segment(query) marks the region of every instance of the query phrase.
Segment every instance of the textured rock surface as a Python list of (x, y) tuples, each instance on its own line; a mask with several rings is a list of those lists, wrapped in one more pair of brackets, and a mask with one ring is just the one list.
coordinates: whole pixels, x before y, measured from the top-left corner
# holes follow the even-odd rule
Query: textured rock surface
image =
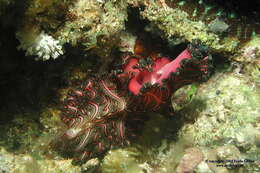
[[(246, 172), (260, 172), (259, 160), (260, 132), (259, 120), (260, 110), (260, 91), (259, 34), (244, 44), (238, 49), (239, 40), (228, 35), (223, 37), (216, 32), (209, 32), (210, 26), (199, 20), (191, 21), (188, 14), (180, 8), (169, 7), (163, 0), (158, 1), (138, 0), (113, 0), (109, 1), (101, 0), (67, 0), (63, 1), (53, 0), (46, 1), (40, 0), (32, 0), (23, 7), (18, 18), (6, 14), (6, 9), (13, 6), (20, 7), (18, 1), (0, 0), (0, 18), (7, 17), (1, 27), (12, 26), (13, 32), (23, 33), (19, 43), (15, 42), (13, 51), (19, 45), (29, 52), (36, 38), (43, 33), (58, 41), (61, 46), (57, 50), (67, 50), (64, 56), (72, 57), (59, 66), (48, 64), (42, 66), (33, 63), (16, 71), (16, 68), (25, 65), (20, 61), (26, 61), (26, 57), (21, 58), (21, 52), (14, 58), (12, 53), (6, 51), (4, 45), (10, 44), (8, 40), (0, 40), (1, 58), (1, 88), (14, 88), (6, 101), (5, 108), (1, 107), (0, 118), (5, 117), (9, 120), (0, 123), (0, 172), (11, 173), (50, 173), (55, 172), (66, 173), (101, 172), (123, 172), (172, 173), (185, 168), (201, 173), (223, 172), (227, 173)], [(71, 164), (71, 160), (57, 153), (51, 149), (51, 142), (63, 127), (59, 119), (59, 106), (56, 100), (61, 100), (67, 90), (66, 84), (50, 85), (62, 75), (62, 82), (72, 84), (79, 79), (84, 78), (92, 65), (90, 61), (78, 60), (80, 57), (88, 59), (92, 53), (104, 63), (111, 60), (115, 49), (125, 52), (130, 52), (134, 49), (133, 44), (137, 36), (126, 27), (129, 11), (133, 8), (140, 12), (140, 18), (149, 21), (145, 29), (153, 34), (161, 37), (173, 45), (198, 38), (205, 42), (218, 57), (231, 60), (232, 65), (220, 64), (212, 78), (204, 84), (182, 88), (172, 99), (175, 110), (173, 117), (167, 119), (164, 115), (150, 114), (141, 136), (128, 147), (109, 151), (105, 157), (92, 159), (80, 166)], [(227, 167), (217, 167), (216, 163), (208, 162), (217, 159), (249, 160), (253, 162), (244, 162), (241, 167)], [(58, 44), (53, 44), (55, 48), (43, 49), (44, 53), (39, 56), (50, 55)], [(12, 98), (20, 99), (19, 103), (24, 103), (28, 106), (16, 105)], [(37, 73), (35, 78), (30, 78), (38, 69), (47, 73)], [(9, 74), (13, 71), (24, 75), (16, 77)], [(57, 96), (45, 89), (52, 88)], [(58, 66), (64, 73), (55, 72)], [(35, 105), (39, 106), (34, 111), (30, 110)], [(194, 157), (189, 164), (185, 162)], [(40, 85), (32, 85), (34, 81)], [(8, 29), (1, 34), (1, 38)], [(11, 84), (7, 81), (16, 81)], [(196, 148), (195, 152), (189, 151)]]
[(192, 172), (199, 164), (203, 159), (203, 153), (197, 148), (189, 148), (185, 150), (185, 153), (180, 162), (176, 170), (177, 173), (179, 173)]
[[(230, 28), (239, 28), (225, 35), (219, 33), (224, 33), (230, 26), (217, 18), (209, 24), (200, 18), (206, 15), (202, 13), (201, 16), (194, 17), (182, 8), (181, 3), (178, 5), (171, 5), (163, 0), (158, 1), (140, 0), (132, 0), (102, 1), (92, 0), (86, 1), (82, 0), (72, 1), (71, 0), (63, 1), (51, 0), (47, 2), (39, 0), (32, 0), (29, 4), (25, 11), (24, 16), (20, 22), (18, 32), (28, 29), (39, 30), (38, 34), (43, 32), (48, 34), (61, 43), (61, 45), (68, 43), (74, 46), (83, 46), (85, 50), (92, 50), (101, 57), (106, 58), (110, 56), (113, 49), (117, 46), (121, 36), (121, 32), (126, 29), (125, 23), (128, 19), (128, 11), (129, 7), (140, 8), (140, 17), (149, 21), (150, 31), (156, 30), (160, 32), (162, 37), (170, 42), (176, 43), (186, 41), (190, 42), (194, 39), (199, 39), (207, 44), (214, 52), (223, 52), (230, 54), (240, 50), (245, 45), (245, 41), (242, 41), (238, 29), (242, 26), (235, 24)], [(22, 38), (20, 47), (25, 48), (29, 46), (23, 45), (28, 38)], [(253, 35), (252, 38), (259, 38), (258, 30), (252, 31)], [(190, 3), (190, 10), (196, 9), (199, 4)], [(249, 23), (247, 30), (251, 32)], [(218, 28), (226, 28), (224, 31)], [(249, 36), (246, 42), (251, 40)], [(239, 33), (235, 36), (233, 32)], [(211, 7), (205, 6), (206, 9)], [(252, 25), (254, 28), (255, 21)], [(229, 21), (229, 18), (224, 19)], [(244, 31), (246, 36), (247, 31)], [(257, 24), (256, 28), (260, 26)]]

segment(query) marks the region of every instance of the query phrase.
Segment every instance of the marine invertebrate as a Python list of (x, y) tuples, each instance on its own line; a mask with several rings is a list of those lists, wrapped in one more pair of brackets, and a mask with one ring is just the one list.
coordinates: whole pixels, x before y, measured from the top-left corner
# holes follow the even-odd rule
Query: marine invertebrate
[[(129, 62), (125, 66), (122, 70), (126, 73), (135, 73), (131, 79), (128, 86), (129, 91), (136, 95), (139, 94), (141, 89), (147, 85), (158, 85), (162, 88), (164, 82), (168, 79), (173, 80), (172, 83), (180, 85), (182, 79), (180, 78), (178, 73), (183, 73), (177, 70), (183, 69), (181, 71), (191, 71), (187, 73), (192, 75), (193, 77), (197, 75), (199, 77), (204, 76), (200, 73), (207, 75), (208, 71), (207, 69), (208, 57), (205, 53), (206, 49), (194, 48), (192, 44), (195, 44), (196, 46), (200, 46), (199, 42), (195, 43), (194, 41), (190, 46), (181, 53), (177, 58), (172, 61), (166, 57), (160, 57), (154, 61), (149, 57), (139, 60), (135, 58), (130, 58)], [(188, 76), (185, 76), (185, 84), (188, 83)], [(195, 66), (191, 64), (190, 60), (193, 61), (192, 64), (196, 64)], [(196, 74), (196, 72), (199, 73), (201, 74)], [(194, 71), (194, 73), (191, 72)], [(176, 87), (177, 88), (180, 86)]]
[(20, 47), (19, 45), (18, 49), (22, 49), (26, 51), (26, 55), (33, 56), (38, 56), (34, 59), (39, 60), (44, 60), (42, 61), (48, 60), (51, 58), (55, 59), (57, 58), (64, 53), (62, 49), (62, 46), (58, 40), (56, 40), (51, 36), (43, 32), (42, 32), (39, 34), (36, 33), (38, 32), (32, 32), (28, 33), (26, 30), (25, 32), (21, 31), (22, 32), (17, 32), (17, 38), (18, 38), (20, 42)]
[[(119, 144), (123, 144), (125, 135), (123, 118), (125, 113), (124, 110), (126, 107), (126, 101), (124, 97), (120, 97), (117, 91), (117, 88), (113, 80), (98, 79), (90, 78), (79, 87), (71, 91), (66, 99), (64, 103), (62, 119), (69, 128), (63, 135), (61, 138), (69, 143), (62, 143), (68, 146), (75, 146), (71, 148), (66, 148), (67, 153), (68, 152), (72, 151), (80, 154), (80, 161), (86, 158), (92, 156), (92, 150), (100, 151), (104, 151), (108, 147), (107, 145)], [(122, 118), (114, 119), (115, 115)]]
[(194, 40), (176, 59), (172, 60), (166, 57), (152, 56), (153, 60), (150, 56), (141, 56), (142, 51), (138, 52), (141, 54), (132, 54), (123, 57), (120, 67), (111, 71), (108, 75), (97, 75), (86, 80), (69, 92), (67, 97), (64, 101), (62, 109), (62, 119), (68, 128), (58, 141), (60, 149), (76, 157), (76, 161), (83, 161), (89, 158), (96, 156), (114, 146), (123, 145), (129, 143), (127, 137), (132, 135), (131, 129), (127, 127), (129, 121), (134, 120), (138, 112), (142, 112), (154, 110), (160, 111), (169, 100), (171, 92), (187, 84), (197, 81), (202, 81), (209, 76), (211, 69), (211, 58), (205, 46), (199, 40)]

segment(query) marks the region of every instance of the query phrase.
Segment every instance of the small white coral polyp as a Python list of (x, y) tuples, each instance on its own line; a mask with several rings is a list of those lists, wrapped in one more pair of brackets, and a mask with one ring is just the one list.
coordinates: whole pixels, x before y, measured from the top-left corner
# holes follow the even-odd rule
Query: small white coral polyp
[(62, 46), (59, 41), (54, 39), (52, 36), (48, 35), (43, 32), (36, 36), (31, 36), (26, 38), (26, 35), (28, 36), (28, 34), (22, 35), (24, 34), (18, 32), (17, 34), (17, 38), (18, 38), (21, 44), (18, 47), (18, 49), (21, 49), (26, 50), (26, 56), (38, 56), (34, 59), (39, 60), (44, 60), (42, 61), (48, 60), (51, 58), (55, 59), (59, 57), (60, 55), (64, 54), (64, 51), (62, 50)]

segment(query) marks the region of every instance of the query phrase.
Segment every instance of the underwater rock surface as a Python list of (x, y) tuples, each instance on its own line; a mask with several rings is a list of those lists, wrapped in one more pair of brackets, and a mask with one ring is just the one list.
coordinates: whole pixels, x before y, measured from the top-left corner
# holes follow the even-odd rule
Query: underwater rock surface
[[(131, 0), (103, 1), (91, 0), (87, 1), (81, 0), (73, 1), (69, 0), (65, 1), (61, 1), (51, 0), (47, 2), (38, 0), (33, 0), (28, 2), (27, 7), (18, 28), (18, 34), (24, 31), (28, 31), (26, 37), (18, 36), (22, 48), (30, 55), (38, 55), (38, 59), (50, 54), (46, 51), (39, 54), (37, 50), (32, 50), (28, 44), (37, 45), (37, 39), (41, 33), (45, 33), (51, 37), (62, 45), (68, 43), (74, 46), (82, 46), (87, 50), (91, 50), (103, 58), (109, 57), (113, 48), (117, 46), (121, 36), (121, 32), (127, 28), (125, 24), (128, 20), (128, 14), (129, 8), (140, 8), (139, 12), (140, 18), (150, 21), (147, 26), (148, 30), (153, 31), (159, 30), (163, 38), (173, 42), (179, 39), (186, 40), (190, 42), (194, 39), (199, 39), (207, 44), (213, 51), (218, 52), (233, 53), (250, 40), (259, 37), (260, 26), (259, 21), (255, 21), (252, 16), (256, 19), (260, 12), (252, 11), (248, 17), (243, 14), (238, 13), (228, 9), (212, 1), (207, 1), (197, 0), (193, 1), (185, 0), (174, 0), (176, 1), (166, 0), (153, 1), (145, 0)], [(59, 50), (56, 54), (61, 54)], [(237, 11), (239, 11), (239, 5)]]
[[(0, 0), (0, 24), (1, 34), (0, 46), (1, 74), (0, 87), (3, 93), (0, 117), (0, 173), (84, 173), (88, 172), (119, 173), (179, 173), (189, 171), (199, 173), (213, 173), (260, 172), (259, 158), (260, 136), (260, 50), (259, 21), (251, 16), (259, 13), (242, 13), (244, 9), (239, 5), (232, 11), (229, 4), (222, 5), (216, 1), (162, 0), (155, 1), (145, 0), (51, 0), (47, 1), (39, 0), (16, 1), (12, 0)], [(190, 43), (194, 39), (198, 39), (206, 43), (216, 62), (216, 69), (214, 75), (206, 83), (189, 85), (179, 89), (172, 97), (173, 115), (164, 114), (146, 113), (142, 131), (137, 136), (137, 140), (132, 141), (130, 146), (110, 150), (102, 157), (96, 157), (80, 165), (73, 165), (71, 159), (53, 150), (51, 146), (53, 141), (65, 127), (60, 119), (60, 102), (64, 97), (70, 86), (92, 73), (102, 72), (123, 53), (133, 53), (143, 47), (135, 47), (136, 39), (142, 36), (143, 32), (150, 34), (151, 38), (157, 41), (152, 43), (161, 45), (170, 56), (177, 55), (186, 43)], [(11, 34), (15, 41), (7, 39), (4, 33)], [(224, 161), (218, 164), (217, 160)], [(34, 60), (46, 60), (43, 62)]]

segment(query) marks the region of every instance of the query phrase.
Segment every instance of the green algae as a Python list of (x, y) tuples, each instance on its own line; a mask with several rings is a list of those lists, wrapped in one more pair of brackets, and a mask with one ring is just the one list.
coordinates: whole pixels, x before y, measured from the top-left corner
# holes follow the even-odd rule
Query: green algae
[(182, 87), (175, 92), (174, 93), (171, 99), (172, 103), (172, 108), (173, 106), (174, 111), (178, 112), (179, 111), (192, 102), (195, 95), (196, 95), (198, 87), (197, 84), (193, 84)]

